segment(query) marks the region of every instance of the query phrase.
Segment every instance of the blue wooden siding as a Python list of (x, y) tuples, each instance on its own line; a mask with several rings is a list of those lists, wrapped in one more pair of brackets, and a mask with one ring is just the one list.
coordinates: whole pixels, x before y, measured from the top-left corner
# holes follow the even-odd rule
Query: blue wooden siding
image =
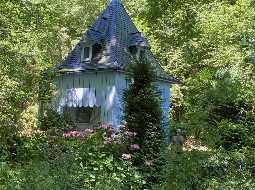
[[(101, 122), (111, 124), (115, 127), (119, 126), (122, 122), (123, 118), (123, 96), (124, 90), (128, 87), (129, 83), (124, 73), (116, 72), (99, 72), (97, 73), (86, 73), (86, 75), (81, 73), (66, 74), (58, 77), (55, 80), (56, 86), (58, 90), (57, 95), (53, 102), (57, 111), (61, 113), (63, 112), (63, 107), (88, 107), (101, 106)], [(168, 136), (169, 130), (169, 101), (170, 97), (169, 82), (164, 82), (160, 81), (155, 83), (155, 85), (161, 94), (161, 103), (163, 115), (162, 116), (162, 127), (164, 131), (165, 136)]]
[(170, 86), (168, 82), (158, 82), (160, 87), (161, 93), (161, 97), (162, 115), (162, 121), (161, 123), (164, 133), (166, 139), (169, 135), (169, 125), (170, 117), (169, 119), (170, 103)]
[(111, 72), (105, 72), (101, 73), (86, 73), (86, 75), (79, 73), (67, 74), (60, 76), (55, 79), (56, 86), (58, 90), (56, 98), (54, 98), (53, 103), (55, 105), (55, 109), (62, 114), (64, 106), (71, 107), (95, 107), (93, 106), (101, 107), (101, 121), (104, 123), (112, 123), (113, 108), (115, 99), (117, 92), (115, 77), (116, 74)]

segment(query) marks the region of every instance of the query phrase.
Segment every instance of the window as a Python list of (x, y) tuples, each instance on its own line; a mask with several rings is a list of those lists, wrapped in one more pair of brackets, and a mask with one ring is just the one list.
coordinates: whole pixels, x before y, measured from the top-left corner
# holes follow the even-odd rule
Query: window
[(147, 59), (146, 53), (144, 48), (140, 48), (139, 59), (146, 61)]
[(99, 44), (97, 43), (92, 46), (85, 46), (82, 51), (82, 61), (91, 61), (91, 59), (98, 58), (99, 58), (102, 50), (102, 46)]
[(100, 107), (76, 107), (78, 108), (72, 107), (64, 107), (64, 114), (69, 116), (70, 118), (70, 119), (79, 124), (79, 123), (94, 124), (99, 122), (100, 121), (101, 109)]
[(100, 58), (100, 54), (102, 50), (102, 46), (99, 44), (97, 43), (93, 45), (92, 48), (92, 58), (97, 58), (99, 56)]
[(140, 60), (144, 59), (145, 61), (146, 57), (145, 50), (143, 47), (137, 46), (132, 46), (128, 48), (130, 49), (129, 50), (132, 55), (135, 55), (137, 60)]
[(84, 56), (85, 60), (87, 58), (89, 58), (90, 54), (90, 48), (89, 47), (85, 47), (84, 50)]
[(93, 108), (87, 107), (89, 108), (79, 108), (75, 110), (76, 112), (76, 122), (79, 123), (90, 123), (90, 119), (93, 111)]
[(82, 56), (82, 60), (85, 61), (90, 61), (92, 57), (92, 47), (88, 46), (85, 46), (83, 49)]
[(137, 50), (137, 47), (135, 46), (131, 46), (130, 45), (129, 50), (132, 55), (136, 54)]
[(137, 60), (140, 60), (141, 56), (141, 48), (139, 46), (137, 49), (136, 56)]

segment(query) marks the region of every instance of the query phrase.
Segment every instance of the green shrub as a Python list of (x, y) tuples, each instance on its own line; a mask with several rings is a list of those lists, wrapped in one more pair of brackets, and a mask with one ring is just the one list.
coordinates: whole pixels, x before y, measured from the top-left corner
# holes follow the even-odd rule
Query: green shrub
[(106, 125), (93, 131), (89, 129), (82, 131), (67, 131), (53, 138), (47, 131), (38, 131), (33, 134), (31, 138), (26, 138), (19, 148), (18, 155), (19, 160), (12, 166), (6, 162), (1, 169), (0, 180), (0, 187), (5, 190), (22, 190), (27, 189), (31, 190), (72, 189), (95, 189), (104, 190), (115, 189), (117, 190), (142, 189), (145, 183), (144, 177), (140, 170), (132, 162), (132, 157), (129, 159), (123, 159), (123, 153), (129, 154), (128, 149), (129, 144), (122, 133), (114, 134), (111, 127)]
[(60, 114), (55, 111), (52, 110), (52, 108), (45, 110), (43, 115), (40, 119), (40, 128), (44, 130), (52, 130), (54, 131), (56, 129), (63, 130), (67, 130), (71, 129), (76, 128), (76, 126), (74, 122), (69, 119), (68, 115), (64, 115)]
[(233, 190), (253, 190), (255, 187), (254, 169), (255, 158), (254, 149), (243, 149), (231, 151), (222, 150), (218, 149), (209, 151), (200, 151), (196, 150), (186, 151), (180, 154), (178, 154), (170, 148), (164, 153), (167, 161), (163, 169), (161, 174), (163, 179), (161, 183), (155, 185), (153, 189), (158, 190), (188, 190), (192, 189), (209, 190), (207, 189), (214, 190), (220, 189)]
[(219, 138), (215, 143), (217, 147), (222, 147), (228, 150), (235, 149), (239, 149), (245, 147), (251, 147), (255, 146), (255, 126), (251, 125), (240, 124), (232, 123), (226, 120), (223, 120), (217, 124), (217, 127), (215, 131)]
[(124, 119), (127, 127), (129, 131), (133, 132), (137, 132), (137, 138), (133, 141), (137, 144), (141, 145), (141, 149), (143, 154), (146, 159), (152, 160), (157, 158), (161, 148), (163, 136), (163, 133), (161, 127), (161, 119), (162, 113), (160, 105), (160, 101), (158, 97), (157, 93), (152, 83), (155, 81), (156, 76), (153, 70), (153, 68), (150, 62), (134, 62), (130, 68), (130, 77), (132, 82), (129, 87), (124, 93)]

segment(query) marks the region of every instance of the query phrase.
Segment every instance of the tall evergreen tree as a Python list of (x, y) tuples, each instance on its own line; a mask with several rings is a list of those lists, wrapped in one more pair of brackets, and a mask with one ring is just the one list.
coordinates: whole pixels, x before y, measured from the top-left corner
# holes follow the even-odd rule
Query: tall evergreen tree
[[(137, 138), (135, 141), (140, 144), (144, 153), (147, 158), (152, 159), (158, 154), (162, 143), (163, 134), (161, 126), (161, 121), (162, 113), (160, 105), (160, 100), (154, 87), (153, 84), (156, 78), (153, 68), (150, 62), (146, 61), (134, 61), (130, 67), (130, 78), (132, 82), (129, 87), (124, 93), (124, 104), (125, 102), (124, 111), (124, 120), (126, 121), (128, 130), (133, 132), (137, 132)], [(140, 60), (145, 60), (144, 58)]]

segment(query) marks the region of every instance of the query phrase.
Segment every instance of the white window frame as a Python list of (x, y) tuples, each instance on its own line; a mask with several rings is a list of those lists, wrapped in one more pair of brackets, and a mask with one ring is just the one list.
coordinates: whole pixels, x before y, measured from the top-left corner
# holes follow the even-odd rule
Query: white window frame
[[(82, 54), (81, 55), (82, 61), (91, 61), (92, 57), (92, 46), (84, 46), (82, 49)], [(87, 58), (84, 57), (84, 50), (85, 48), (89, 48), (89, 57)]]

